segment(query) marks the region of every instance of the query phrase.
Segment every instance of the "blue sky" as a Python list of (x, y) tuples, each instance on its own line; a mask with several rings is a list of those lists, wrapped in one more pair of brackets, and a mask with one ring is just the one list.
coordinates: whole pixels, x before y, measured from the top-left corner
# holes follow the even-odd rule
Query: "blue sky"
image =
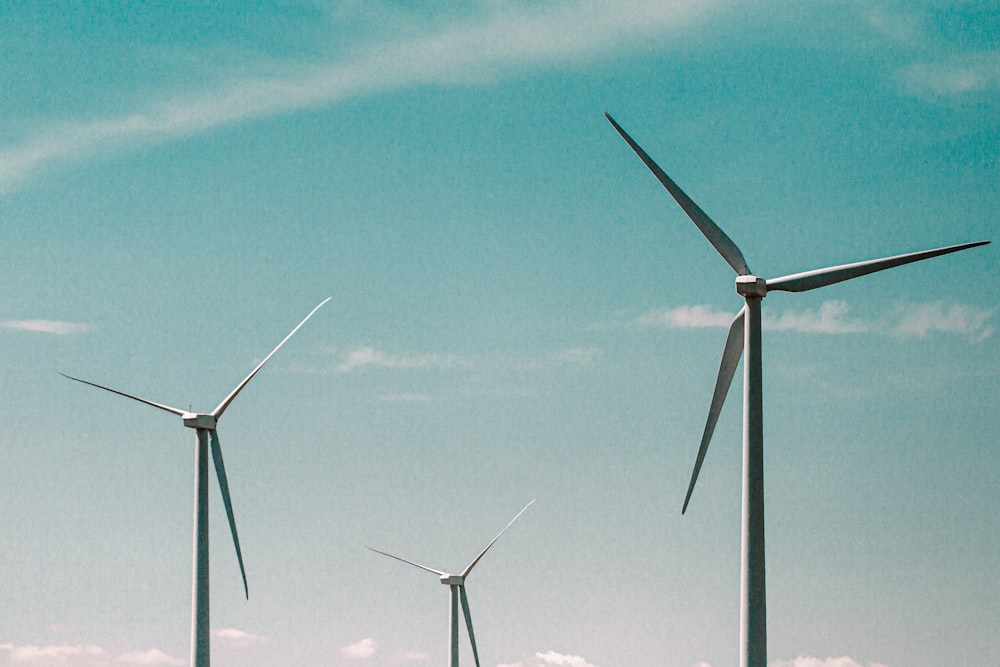
[[(333, 297), (240, 395), (219, 426), (251, 595), (246, 601), (217, 490), (211, 496), (213, 661), (216, 665), (385, 666), (440, 664), (446, 659), (448, 594), (431, 576), (364, 550), (366, 544), (442, 569), (460, 569), (532, 498), (538, 499), (475, 569), (467, 584), (481, 657), (490, 666), (734, 665), (738, 658), (740, 377), (735, 382), (686, 516), (680, 513), (729, 322), (740, 306), (730, 271), (603, 117), (607, 109), (741, 248), (753, 270), (764, 277), (997, 236), (1000, 117), (1000, 14), (970, 2), (566, 2), (479, 2), (443, 10), (435, 3), (180, 3), (140, 9), (121, 3), (7, 3), (0, 11), (0, 217), (5, 288), (0, 295), (0, 426), (5, 475), (0, 491), (0, 665), (181, 665), (189, 652), (193, 435), (170, 415), (64, 380), (58, 370), (180, 407), (209, 410), (322, 298)], [(775, 667), (988, 665), (1000, 649), (997, 421), (1000, 363), (995, 246), (986, 246), (803, 294), (771, 294), (763, 305), (769, 659)]]

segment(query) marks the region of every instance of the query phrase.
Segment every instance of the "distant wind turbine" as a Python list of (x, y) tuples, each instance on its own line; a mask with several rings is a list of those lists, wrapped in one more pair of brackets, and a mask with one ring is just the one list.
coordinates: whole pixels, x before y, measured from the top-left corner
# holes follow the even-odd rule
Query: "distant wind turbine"
[(740, 667), (766, 667), (765, 579), (761, 343), (761, 301), (769, 291), (801, 292), (829, 285), (875, 272), (985, 244), (990, 241), (974, 242), (832, 267), (766, 280), (752, 275), (739, 248), (660, 168), (609, 114), (604, 112), (609, 121), (662, 184), (721, 256), (736, 271), (736, 291), (747, 301), (731, 324), (706, 424), (682, 510), (686, 510), (721, 409), (744, 348), (747, 356), (744, 366), (743, 457), (740, 659)]
[(432, 573), (438, 575), (441, 583), (450, 587), (451, 598), (450, 609), (450, 656), (449, 667), (459, 667), (458, 612), (459, 597), (460, 598), (476, 666), (480, 665), (473, 629), (468, 601), (465, 589), (465, 580), (473, 568), (500, 537), (535, 500), (531, 500), (461, 573), (456, 575), (424, 566), (392, 554), (369, 547), (365, 547), (372, 551), (395, 559)]
[(271, 358), (319, 308), (326, 304), (332, 297), (328, 297), (312, 310), (253, 370), (214, 410), (208, 413), (194, 413), (158, 403), (91, 382), (60, 373), (64, 377), (126, 397), (181, 417), (185, 426), (196, 430), (196, 463), (195, 474), (192, 630), (191, 663), (194, 667), (210, 667), (209, 593), (208, 472), (209, 443), (244, 585), (245, 594), (248, 598), (247, 582), (217, 430), (217, 425), (226, 409), (249, 382)]

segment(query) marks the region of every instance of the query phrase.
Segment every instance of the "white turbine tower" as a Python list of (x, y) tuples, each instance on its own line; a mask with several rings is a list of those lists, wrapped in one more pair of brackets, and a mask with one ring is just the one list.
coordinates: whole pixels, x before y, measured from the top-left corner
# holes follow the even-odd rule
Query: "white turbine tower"
[(333, 297), (329, 297), (318, 305), (291, 331), (213, 411), (206, 413), (195, 413), (161, 404), (91, 382), (63, 374), (67, 378), (129, 398), (181, 417), (185, 426), (196, 430), (196, 450), (194, 520), (191, 662), (192, 667), (210, 667), (209, 593), (208, 472), (209, 443), (244, 585), (245, 595), (249, 597), (244, 567), (216, 425), (230, 404), (256, 374), (317, 310)]
[(450, 651), (449, 667), (459, 667), (459, 645), (458, 634), (459, 630), (458, 611), (458, 606), (460, 598), (476, 666), (480, 665), (472, 624), (468, 600), (465, 590), (465, 580), (473, 568), (498, 539), (535, 500), (532, 500), (516, 515), (460, 574), (453, 574), (427, 567), (383, 551), (368, 547), (369, 550), (395, 559), (432, 573), (438, 575), (441, 583), (450, 587), (451, 600), (450, 605), (450, 620), (449, 629)]
[(752, 275), (739, 248), (663, 171), (635, 142), (610, 115), (604, 112), (609, 121), (662, 184), (721, 256), (737, 273), (736, 290), (747, 302), (731, 323), (707, 420), (682, 510), (686, 510), (721, 409), (742, 353), (745, 347), (744, 383), (741, 572), (740, 667), (766, 667), (765, 577), (761, 349), (761, 300), (770, 291), (801, 292), (829, 285), (875, 272), (984, 244), (990, 241), (974, 242), (815, 270), (767, 280)]

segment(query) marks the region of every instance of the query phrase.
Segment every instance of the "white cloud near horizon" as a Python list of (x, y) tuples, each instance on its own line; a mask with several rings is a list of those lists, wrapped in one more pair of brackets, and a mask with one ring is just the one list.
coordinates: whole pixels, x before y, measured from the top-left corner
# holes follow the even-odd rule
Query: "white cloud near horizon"
[(379, 38), (340, 61), (287, 67), (287, 74), (278, 77), (237, 79), (205, 91), (168, 93), (129, 114), (116, 117), (67, 121), (42, 127), (22, 143), (0, 147), (0, 193), (13, 191), (41, 169), (51, 164), (82, 159), (92, 154), (138, 147), (188, 136), (222, 126), (255, 118), (265, 118), (363, 96), (425, 84), (449, 85), (493, 80), (534, 67), (575, 62), (606, 52), (635, 47), (644, 40), (686, 24), (710, 11), (719, 1), (663, 0), (557, 0), (544, 3), (484, 3), (477, 17), (429, 27), (424, 34), (410, 34), (403, 39)]
[(379, 647), (373, 638), (364, 638), (356, 642), (342, 647), (340, 651), (343, 656), (354, 659), (367, 659), (375, 655)]
[(581, 656), (560, 653), (552, 650), (548, 650), (543, 652), (537, 652), (530, 658), (526, 660), (513, 663), (503, 663), (498, 665), (498, 667), (596, 667)]
[(792, 660), (785, 660), (773, 661), (769, 663), (769, 667), (888, 667), (881, 663), (860, 663), (851, 658), (846, 656), (838, 657), (829, 657), (825, 659), (821, 659), (809, 656), (799, 656)]
[(70, 322), (47, 320), (8, 320), (6, 321), (0, 321), (0, 329), (52, 334), (59, 335), (68, 335), (85, 333), (91, 330), (87, 324)]
[(175, 667), (182, 667), (188, 663), (184, 660), (172, 657), (160, 650), (155, 648), (144, 651), (134, 651), (123, 654), (116, 659), (116, 662), (128, 665), (135, 665), (141, 667), (152, 667), (164, 665)]
[(102, 647), (92, 644), (57, 644), (38, 646), (29, 644), (19, 645), (5, 643), (0, 645), (0, 665), (8, 666), (67, 667), (110, 667), (114, 666), (157, 667), (180, 667), (186, 664), (185, 660), (171, 656), (161, 650), (154, 648), (130, 651), (114, 656)]
[[(898, 303), (889, 312), (882, 314), (875, 322), (849, 317), (850, 304), (841, 300), (824, 301), (817, 309), (789, 310), (775, 314), (769, 310), (763, 315), (762, 326), (766, 330), (827, 334), (865, 333), (879, 333), (905, 338), (923, 338), (933, 333), (959, 335), (966, 337), (973, 342), (980, 342), (994, 335), (995, 328), (990, 322), (997, 314), (999, 309), (939, 301), (920, 304)], [(666, 328), (728, 327), (737, 313), (721, 313), (706, 305), (651, 309), (633, 319), (630, 324), (637, 326)]]
[(262, 635), (257, 635), (233, 628), (211, 629), (211, 636), (224, 642), (229, 645), (242, 648), (257, 644), (268, 643), (271, 639)]

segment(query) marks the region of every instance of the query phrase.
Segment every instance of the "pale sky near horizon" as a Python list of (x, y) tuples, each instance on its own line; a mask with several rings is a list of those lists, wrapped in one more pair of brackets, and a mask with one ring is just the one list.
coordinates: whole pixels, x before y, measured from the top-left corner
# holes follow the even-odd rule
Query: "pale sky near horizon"
[[(446, 662), (448, 594), (434, 576), (364, 550), (366, 544), (438, 569), (462, 569), (530, 499), (537, 499), (475, 568), (467, 588), (483, 667), (727, 667), (738, 663), (741, 373), (736, 378), (686, 515), (680, 513), (730, 321), (740, 307), (731, 271), (603, 117), (606, 109), (737, 243), (756, 274), (768, 277), (997, 236), (1000, 195), (1000, 9), (966, 2), (485, 1), (444, 9), (436, 3), (285, 1), (246, 3), (6, 3), (0, 12), (0, 257), (5, 287), (0, 296), (0, 444), (5, 468), (0, 491), (0, 666), (128, 667), (188, 664), (194, 436), (172, 415), (63, 379), (59, 371), (182, 408), (209, 410), (320, 300), (332, 296), (229, 408), (219, 428), (249, 586), (246, 601), (217, 488), (211, 488), (213, 664), (217, 667), (416, 667)], [(997, 247), (993, 244), (802, 294), (771, 294), (764, 300), (764, 396), (769, 658), (772, 667), (926, 667), (992, 664), (1000, 650), (1000, 460)], [(463, 626), (462, 664), (474, 664)]]

